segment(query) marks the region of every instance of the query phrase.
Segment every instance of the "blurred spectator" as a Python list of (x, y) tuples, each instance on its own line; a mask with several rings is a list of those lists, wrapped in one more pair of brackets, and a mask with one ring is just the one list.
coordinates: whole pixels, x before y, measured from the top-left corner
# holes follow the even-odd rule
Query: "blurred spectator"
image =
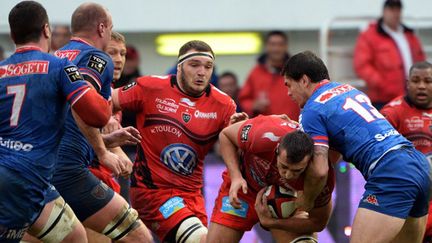
[(4, 48), (1, 46), (0, 47), (0, 61), (4, 60), (5, 58)]
[(376, 22), (371, 23), (366, 31), (360, 34), (355, 47), (354, 56), (354, 68), (358, 76), (366, 82), (367, 88), (367, 92), (373, 104), (377, 109), (381, 109), (384, 104), (396, 97), (404, 94), (405, 86), (405, 81), (408, 76), (409, 69), (413, 63), (425, 60), (425, 55), (422, 49), (420, 42), (412, 30), (401, 23), (401, 16), (402, 4), (400, 0), (386, 0), (384, 3), (382, 17)]
[(225, 72), (220, 75), (217, 83), (219, 89), (228, 95), (236, 102), (237, 108), (236, 112), (241, 112), (242, 110), (239, 104), (238, 99), (238, 95), (240, 90), (237, 77), (233, 72)]
[[(218, 87), (218, 78), (217, 73), (215, 65), (213, 71), (210, 81), (210, 83), (217, 87)], [(169, 74), (176, 75), (177, 73), (177, 62), (173, 67), (168, 70), (167, 74)]]
[(120, 87), (125, 85), (136, 80), (137, 77), (141, 76), (141, 74), (139, 70), (140, 60), (139, 54), (136, 48), (130, 45), (127, 45), (126, 50), (127, 48), (126, 55), (126, 62), (121, 76), (119, 80), (117, 81), (116, 86)]
[(54, 52), (68, 43), (71, 37), (71, 34), (70, 29), (68, 25), (57, 25), (53, 27), (52, 33), (51, 48), (50, 52)]
[(299, 107), (287, 94), (288, 90), (284, 83), (284, 78), (280, 73), (284, 63), (288, 60), (289, 56), (287, 51), (288, 47), (288, 38), (286, 34), (280, 31), (272, 31), (265, 37), (265, 53), (260, 56), (256, 65), (251, 71), (239, 95), (239, 101), (243, 110), (252, 117), (261, 114), (269, 115), (270, 114), (287, 114), (292, 120), (298, 120), (299, 112)]

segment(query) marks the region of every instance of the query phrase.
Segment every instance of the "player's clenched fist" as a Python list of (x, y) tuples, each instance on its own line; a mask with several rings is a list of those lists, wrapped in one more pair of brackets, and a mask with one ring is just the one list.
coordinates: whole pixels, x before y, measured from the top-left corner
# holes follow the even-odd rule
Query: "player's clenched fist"
[(115, 154), (107, 150), (105, 153), (104, 153), (98, 158), (101, 164), (102, 164), (112, 171), (115, 176), (120, 176), (125, 169), (125, 166), (123, 162), (118, 155)]

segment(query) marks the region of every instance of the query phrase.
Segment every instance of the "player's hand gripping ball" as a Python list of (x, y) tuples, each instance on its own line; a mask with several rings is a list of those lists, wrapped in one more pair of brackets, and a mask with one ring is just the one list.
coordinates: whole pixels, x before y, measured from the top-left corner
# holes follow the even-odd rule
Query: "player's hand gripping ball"
[(264, 194), (267, 198), (268, 207), (271, 213), (273, 218), (286, 218), (291, 217), (295, 213), (296, 209), (295, 201), (297, 197), (297, 192), (295, 191), (278, 186), (271, 185), (266, 188), (266, 190)]

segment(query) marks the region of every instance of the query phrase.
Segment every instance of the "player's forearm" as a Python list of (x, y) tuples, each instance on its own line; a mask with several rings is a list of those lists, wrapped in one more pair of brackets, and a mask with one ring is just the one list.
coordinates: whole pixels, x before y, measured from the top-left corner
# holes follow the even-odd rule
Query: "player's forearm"
[(116, 147), (112, 148), (109, 148), (109, 152), (110, 151), (115, 154), (124, 159), (128, 159), (129, 161), (129, 158), (125, 152), (120, 148), (122, 147)]
[(83, 121), (79, 116), (79, 115), (72, 111), (75, 121), (81, 132), (86, 138), (87, 140), (90, 144), (95, 152), (98, 158), (99, 157), (104, 154), (107, 150), (106, 148), (99, 129), (98, 128), (94, 128), (89, 126), (85, 123)]
[[(317, 172), (312, 170), (310, 173), (306, 172), (306, 178), (304, 184), (304, 200), (307, 206), (308, 205), (313, 206), (313, 203), (323, 189), (326, 184), (328, 175), (327, 173), (323, 173)], [(300, 208), (300, 210), (308, 211), (312, 208)]]
[(242, 177), (240, 169), (238, 156), (237, 152), (237, 148), (232, 142), (226, 135), (223, 131), (220, 135), (219, 137), (220, 143), (220, 150), (224, 161), (226, 165), (231, 178), (237, 178)]
[(314, 205), (315, 200), (323, 189), (327, 182), (328, 173), (329, 169), (328, 160), (328, 147), (324, 146), (318, 146), (320, 145), (314, 147), (314, 156), (306, 172), (306, 175), (304, 183), (304, 191), (303, 195), (304, 199), (304, 205), (300, 205), (306, 208), (300, 208), (300, 210), (308, 211), (312, 209)]

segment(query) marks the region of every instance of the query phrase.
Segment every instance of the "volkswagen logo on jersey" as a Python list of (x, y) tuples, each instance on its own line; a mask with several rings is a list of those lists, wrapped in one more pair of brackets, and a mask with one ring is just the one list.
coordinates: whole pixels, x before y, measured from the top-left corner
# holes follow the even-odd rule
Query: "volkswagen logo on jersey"
[(161, 161), (170, 169), (182, 175), (188, 176), (192, 174), (197, 165), (197, 154), (192, 147), (186, 145), (177, 143), (169, 145), (162, 150), (161, 155)]

